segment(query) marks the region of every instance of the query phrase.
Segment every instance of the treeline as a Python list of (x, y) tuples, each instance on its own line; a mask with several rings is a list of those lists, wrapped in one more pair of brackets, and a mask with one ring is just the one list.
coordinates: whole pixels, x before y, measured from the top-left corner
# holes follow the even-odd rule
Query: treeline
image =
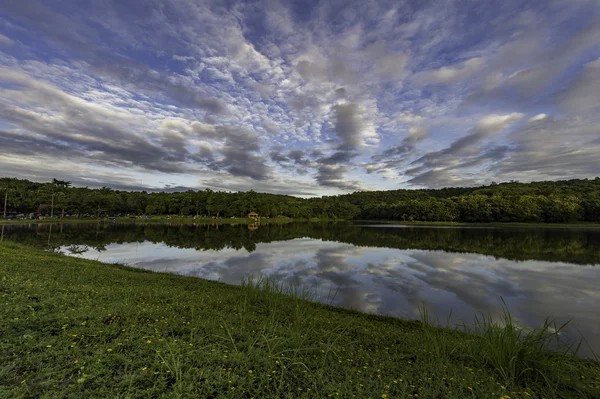
[(292, 218), (305, 219), (316, 217), (326, 218), (350, 219), (359, 212), (356, 207), (336, 197), (308, 199), (298, 198), (291, 196), (263, 193), (253, 191), (232, 193), (209, 190), (211, 189), (170, 193), (163, 192), (129, 191), (116, 190), (106, 187), (96, 189), (72, 187), (70, 182), (55, 179), (49, 183), (39, 183), (26, 180), (2, 178), (0, 182), (0, 193), (8, 189), (7, 208), (9, 214), (28, 214), (40, 211), (42, 215), (61, 217), (67, 215), (79, 217), (97, 217), (123, 215), (165, 215), (219, 217), (245, 217), (251, 212), (255, 212), (264, 217), (272, 217), (283, 216)]
[(340, 198), (360, 208), (360, 219), (379, 219), (413, 221), (486, 222), (546, 222), (551, 223), (574, 222), (600, 222), (600, 177), (594, 179), (577, 179), (565, 181), (524, 183), (512, 182), (472, 188), (448, 188), (436, 190), (400, 190), (354, 193)]
[(30, 225), (31, 227), (20, 225), (0, 226), (0, 238), (42, 248), (63, 248), (73, 246), (90, 247), (101, 251), (110, 243), (141, 243), (145, 242), (164, 243), (171, 247), (192, 248), (199, 250), (245, 249), (250, 252), (256, 250), (256, 244), (310, 237), (309, 238), (353, 244), (357, 246), (405, 249), (438, 250), (456, 253), (477, 253), (514, 260), (534, 260), (592, 265), (600, 263), (600, 230), (592, 229), (515, 229), (425, 228), (411, 227), (406, 228), (372, 227), (342, 223), (299, 223), (262, 225), (256, 230), (250, 230), (244, 225), (233, 226), (229, 225), (142, 225), (138, 224), (126, 225), (101, 223), (97, 224)]
[(593, 179), (577, 179), (565, 181), (523, 183), (513, 182), (466, 188), (447, 188), (435, 190), (400, 190), (357, 192), (353, 194), (306, 199), (291, 196), (261, 193), (253, 191), (232, 193), (215, 191), (209, 189), (174, 193), (113, 190), (107, 187), (96, 189), (71, 187), (70, 182), (54, 180), (50, 183), (38, 183), (25, 180), (5, 178), (0, 179), (0, 191), (6, 194), (6, 207), (9, 214), (26, 214), (40, 211), (44, 214), (100, 217), (116, 215), (165, 215), (223, 217), (244, 217), (251, 211), (267, 217), (282, 216), (299, 219), (316, 218), (339, 219), (379, 219), (405, 221), (498, 222), (600, 222), (600, 177)]

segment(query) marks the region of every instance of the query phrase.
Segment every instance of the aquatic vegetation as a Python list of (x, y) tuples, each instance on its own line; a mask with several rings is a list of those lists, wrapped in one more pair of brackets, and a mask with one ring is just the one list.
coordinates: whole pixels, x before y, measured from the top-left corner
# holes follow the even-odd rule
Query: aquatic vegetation
[[(474, 334), (436, 326), (425, 317), (423, 321), (410, 321), (362, 313), (311, 302), (311, 292), (289, 285), (278, 285), (272, 279), (248, 280), (240, 287), (188, 277), (146, 271), (74, 258), (5, 242), (0, 247), (0, 397), (209, 397), (254, 398), (316, 397), (427, 398), (466, 397), (517, 398), (600, 397), (600, 365), (593, 360), (581, 359), (549, 346), (535, 347), (541, 341), (531, 340), (539, 355), (529, 349), (506, 350), (501, 353), (522, 353), (524, 364), (515, 369), (515, 378), (505, 378), (500, 370), (504, 358), (497, 353), (496, 340), (504, 334), (499, 326), (482, 323)], [(546, 378), (540, 374), (523, 370), (529, 368), (541, 369)], [(526, 330), (518, 339), (528, 342)]]

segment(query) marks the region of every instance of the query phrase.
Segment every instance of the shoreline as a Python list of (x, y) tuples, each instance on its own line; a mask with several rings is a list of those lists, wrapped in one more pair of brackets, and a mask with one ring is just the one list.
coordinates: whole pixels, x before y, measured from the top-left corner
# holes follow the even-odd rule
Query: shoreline
[[(600, 363), (546, 348), (540, 351), (514, 341), (522, 357), (517, 365), (520, 375), (507, 375), (502, 372), (504, 351), (511, 350), (509, 346), (496, 347), (484, 334), (478, 335), (434, 326), (425, 311), (421, 322), (359, 312), (310, 301), (311, 293), (265, 280), (238, 286), (192, 277), (149, 271), (46, 252), (17, 244), (0, 242), (0, 316), (8, 322), (0, 324), (5, 373), (0, 374), (0, 387), (13, 396), (112, 396), (125, 393), (131, 396), (238, 397), (245, 392), (254, 397), (418, 397), (482, 397), (494, 392), (500, 397), (591, 397), (600, 393)], [(498, 335), (510, 340), (515, 330), (489, 324), (480, 326), (492, 337)], [(546, 384), (538, 372), (551, 379), (552, 384)], [(21, 356), (26, 342), (28, 355)]]
[(493, 228), (553, 228), (574, 229), (578, 228), (589, 229), (600, 229), (600, 223), (583, 222), (579, 223), (544, 223), (522, 222), (504, 222), (482, 223), (477, 222), (407, 221), (385, 220), (363, 220), (325, 219), (313, 218), (307, 219), (285, 218), (262, 218), (258, 221), (248, 218), (227, 218), (217, 219), (209, 218), (175, 217), (168, 218), (164, 217), (134, 218), (120, 217), (115, 220), (104, 218), (100, 219), (90, 218), (59, 218), (36, 220), (21, 219), (17, 220), (0, 220), (0, 225), (43, 224), (91, 224), (95, 223), (110, 224), (238, 224), (249, 225), (297, 223), (346, 223), (358, 225), (394, 225), (410, 227), (470, 227)]
[(436, 222), (414, 221), (377, 220), (352, 220), (351, 223), (360, 225), (365, 224), (375, 225), (379, 224), (384, 225), (394, 225), (410, 227), (416, 226), (429, 227), (464, 227), (505, 228), (510, 227), (521, 228), (583, 228), (600, 229), (600, 223), (583, 222), (581, 223), (543, 223), (521, 222), (495, 222), (491, 223), (469, 222)]

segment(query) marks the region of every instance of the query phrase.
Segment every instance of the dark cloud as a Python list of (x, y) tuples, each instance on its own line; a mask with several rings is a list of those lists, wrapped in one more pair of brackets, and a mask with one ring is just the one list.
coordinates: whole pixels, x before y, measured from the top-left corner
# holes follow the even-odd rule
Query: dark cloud
[(297, 164), (307, 166), (311, 163), (306, 158), (305, 160), (305, 155), (304, 151), (300, 150), (292, 150), (286, 155), (291, 159)]
[(321, 150), (317, 149), (313, 149), (310, 153), (310, 156), (314, 158), (315, 158), (319, 157), (323, 155), (323, 152)]
[(335, 92), (337, 98), (344, 99), (347, 97), (347, 92), (345, 88), (337, 88)]
[(393, 146), (381, 153), (373, 155), (371, 159), (375, 161), (385, 161), (391, 158), (395, 158), (395, 157), (407, 154), (411, 150), (411, 146), (407, 145), (404, 141), (401, 145)]
[(355, 104), (338, 104), (333, 107), (335, 120), (334, 124), (335, 140), (337, 144), (337, 151), (327, 156), (322, 156), (322, 152), (317, 150), (312, 153), (313, 156), (320, 156), (315, 162), (317, 166), (316, 180), (321, 186), (338, 188), (344, 190), (356, 190), (360, 188), (360, 184), (355, 181), (347, 181), (345, 175), (349, 170), (346, 166), (351, 164), (352, 160), (359, 155), (356, 150), (363, 145), (363, 129), (365, 128), (361, 113), (360, 107)]
[(339, 143), (338, 148), (343, 151), (351, 151), (362, 145), (362, 131), (364, 125), (360, 115), (361, 114), (359, 106), (355, 104), (336, 104), (333, 108), (335, 119), (335, 133), (340, 142)]
[(478, 155), (467, 160), (452, 167), (453, 171), (454, 170), (464, 169), (482, 165), (490, 162), (495, 163), (505, 158), (509, 154), (510, 148), (505, 145), (494, 145), (488, 149), (482, 150)]
[(289, 161), (288, 157), (284, 155), (280, 154), (282, 153), (278, 151), (271, 151), (269, 154), (271, 160), (278, 163), (284, 163)]
[(354, 190), (354, 191), (362, 189), (360, 183), (356, 181), (350, 181), (346, 180), (345, 176), (349, 169), (344, 166), (322, 165), (318, 167), (317, 175), (315, 176), (316, 180), (321, 186), (337, 188), (343, 190), (350, 191)]
[(349, 151), (338, 151), (326, 157), (318, 159), (318, 162), (324, 165), (334, 165), (347, 164), (351, 162), (355, 158), (359, 155), (358, 153)]
[(254, 132), (243, 128), (230, 126), (217, 126), (214, 131), (220, 136), (225, 138), (223, 147), (219, 150), (223, 158), (215, 161), (209, 165), (214, 170), (226, 170), (234, 176), (238, 176), (249, 177), (256, 180), (266, 180), (271, 174), (271, 170), (266, 164), (266, 160), (263, 156), (259, 154), (260, 149), (258, 135)]
[(497, 149), (492, 152), (487, 152), (481, 145), (483, 141), (493, 134), (501, 132), (513, 123), (521, 119), (524, 115), (516, 113), (505, 115), (491, 115), (482, 119), (472, 128), (468, 134), (454, 141), (446, 149), (430, 152), (425, 154), (411, 163), (412, 168), (405, 170), (405, 174), (416, 177), (409, 179), (409, 183), (434, 187), (456, 185), (467, 185), (474, 181), (465, 176), (461, 177), (454, 170), (481, 164), (489, 158), (493, 160), (498, 158), (499, 153)]
[(17, 154), (33, 156), (41, 154), (62, 159), (70, 157), (93, 159), (108, 165), (127, 167), (134, 166), (167, 173), (181, 173), (190, 169), (182, 164), (187, 161), (190, 155), (174, 138), (170, 142), (175, 147), (164, 147), (152, 143), (146, 139), (127, 130), (123, 122), (108, 119), (106, 115), (99, 114), (92, 110), (74, 103), (69, 103), (67, 98), (55, 99), (50, 92), (44, 92), (45, 99), (52, 98), (58, 102), (65, 101), (68, 112), (62, 118), (58, 118), (51, 122), (43, 115), (16, 108), (0, 105), (0, 118), (18, 125), (21, 130), (0, 130), (3, 142), (0, 152), (7, 154)]
[(371, 156), (371, 160), (377, 162), (366, 165), (366, 169), (367, 173), (379, 172), (388, 169), (397, 169), (403, 166), (410, 155), (411, 156), (415, 152), (417, 143), (424, 139), (428, 133), (426, 129), (422, 127), (413, 127), (409, 129), (409, 134), (402, 141), (400, 145), (393, 146), (381, 153)]

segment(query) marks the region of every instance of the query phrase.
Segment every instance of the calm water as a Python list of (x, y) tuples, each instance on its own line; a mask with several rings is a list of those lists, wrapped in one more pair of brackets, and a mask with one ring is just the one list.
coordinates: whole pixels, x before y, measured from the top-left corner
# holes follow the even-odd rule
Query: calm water
[[(539, 326), (548, 315), (561, 322), (571, 319), (569, 338), (578, 338), (581, 331), (594, 351), (600, 354), (600, 230), (585, 229), (448, 228), (365, 225), (323, 224), (264, 225), (259, 227), (202, 225), (194, 226), (53, 225), (3, 226), (3, 238), (55, 249), (71, 255), (108, 262), (122, 262), (135, 267), (217, 280), (238, 285), (245, 276), (267, 276), (312, 287), (320, 294), (323, 301), (363, 311), (418, 319), (420, 309), (425, 303), (432, 314), (445, 323), (452, 311), (451, 324), (472, 321), (475, 311), (499, 316), (503, 297), (516, 321), (523, 325)], [(584, 348), (584, 355), (590, 355), (590, 348)]]

